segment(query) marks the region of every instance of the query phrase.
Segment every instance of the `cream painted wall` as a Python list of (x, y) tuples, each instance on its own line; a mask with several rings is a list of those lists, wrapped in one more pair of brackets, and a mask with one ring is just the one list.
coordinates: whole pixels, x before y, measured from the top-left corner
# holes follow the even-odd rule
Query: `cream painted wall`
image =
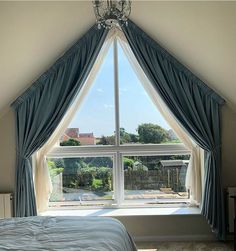
[[(236, 140), (236, 90), (235, 86), (236, 72), (234, 68), (236, 64), (236, 31), (235, 27), (236, 19), (236, 4), (232, 2), (164, 2), (133, 1), (132, 19), (158, 41), (211, 87), (224, 97), (228, 103), (222, 108), (222, 167), (223, 187), (236, 186), (235, 158)], [(0, 98), (1, 102), (0, 111), (0, 191), (13, 191), (14, 187), (15, 163), (15, 133), (13, 112), (9, 110), (9, 103), (26, 88), (30, 83), (50, 66), (60, 54), (74, 42), (94, 21), (90, 2), (9, 2), (0, 4), (0, 32), (1, 36), (0, 53), (0, 85), (1, 89)], [(125, 217), (121, 218), (132, 234), (137, 236), (174, 235), (185, 234), (202, 235), (210, 233), (209, 227), (201, 216), (193, 216), (155, 217)]]
[(206, 221), (204, 217), (200, 215), (196, 215), (192, 216), (185, 215), (179, 216), (174, 215), (170, 216), (128, 216), (114, 217), (119, 220), (125, 225), (129, 232), (136, 240), (143, 241), (161, 241), (166, 240), (171, 241), (176, 240), (180, 241), (193, 240), (214, 240), (215, 238), (214, 234), (211, 231), (209, 226)]
[(67, 49), (94, 24), (95, 20), (91, 6), (91, 2), (40, 2), (35, 1), (15, 2), (0, 2), (0, 32), (1, 36), (0, 51), (0, 67), (1, 71), (0, 78), (0, 85), (4, 90), (4, 94), (0, 91), (0, 116), (9, 110), (9, 104), (26, 89), (31, 84), (33, 80), (37, 78), (52, 65), (59, 56)]
[(15, 161), (16, 157), (15, 150), (15, 130), (14, 115), (12, 111), (10, 111), (4, 115), (0, 120), (0, 137), (1, 141), (0, 148), (0, 192), (13, 192), (14, 190), (15, 172)]

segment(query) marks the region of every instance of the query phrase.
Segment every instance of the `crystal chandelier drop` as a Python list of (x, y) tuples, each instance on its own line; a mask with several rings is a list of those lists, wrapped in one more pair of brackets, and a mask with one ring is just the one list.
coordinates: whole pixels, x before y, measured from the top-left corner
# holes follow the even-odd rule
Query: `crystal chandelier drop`
[(129, 0), (94, 0), (93, 2), (94, 12), (96, 17), (96, 21), (98, 25), (99, 30), (101, 27), (109, 29), (118, 23), (122, 26), (123, 25), (127, 25), (127, 20), (131, 12), (131, 1)]

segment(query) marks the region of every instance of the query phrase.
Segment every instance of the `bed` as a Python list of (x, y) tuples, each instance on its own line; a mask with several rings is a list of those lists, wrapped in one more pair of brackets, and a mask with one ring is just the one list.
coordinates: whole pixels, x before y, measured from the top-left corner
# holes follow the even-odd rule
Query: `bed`
[(11, 250), (38, 251), (47, 250), (54, 251), (61, 250), (72, 251), (76, 250), (81, 251), (137, 251), (135, 245), (124, 226), (116, 219), (105, 217), (98, 217), (66, 216), (56, 217), (39, 216), (35, 217), (0, 219), (0, 251)]

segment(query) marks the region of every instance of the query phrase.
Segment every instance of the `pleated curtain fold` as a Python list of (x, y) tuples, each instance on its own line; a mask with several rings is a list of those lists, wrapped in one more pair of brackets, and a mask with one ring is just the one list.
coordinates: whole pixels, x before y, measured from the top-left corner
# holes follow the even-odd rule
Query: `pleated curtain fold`
[(105, 40), (107, 31), (102, 29), (99, 30), (95, 25), (80, 39), (47, 71), (33, 83), (31, 87), (11, 105), (15, 112), (16, 128), (16, 150), (17, 154), (16, 167), (15, 211), (15, 216), (26, 216), (37, 215), (35, 195), (33, 180), (31, 156), (44, 145), (56, 129), (78, 94), (90, 72)]
[(44, 145), (36, 152), (34, 170), (34, 182), (35, 186), (37, 211), (40, 213), (46, 211), (48, 208), (49, 203), (49, 199), (53, 189), (48, 167), (46, 159), (47, 154), (52, 150), (54, 146), (58, 145), (60, 138), (63, 134), (83, 102), (90, 89), (91, 88), (105, 57), (106, 57), (109, 48), (113, 40), (114, 32), (110, 32), (107, 35), (105, 40), (93, 66), (84, 84), (80, 90), (73, 103), (68, 110), (59, 124), (56, 129)]
[(221, 177), (221, 130), (220, 126), (221, 122), (220, 111), (220, 107), (224, 104), (224, 100), (199, 79), (195, 75), (152, 39), (142, 30), (131, 21), (129, 20), (128, 25), (122, 27), (123, 31), (134, 54), (138, 62), (146, 75), (161, 98), (178, 122), (195, 142), (200, 147), (205, 150), (204, 178), (204, 188), (202, 204), (202, 214), (204, 215), (219, 239), (224, 240), (226, 234), (225, 215), (224, 202)]

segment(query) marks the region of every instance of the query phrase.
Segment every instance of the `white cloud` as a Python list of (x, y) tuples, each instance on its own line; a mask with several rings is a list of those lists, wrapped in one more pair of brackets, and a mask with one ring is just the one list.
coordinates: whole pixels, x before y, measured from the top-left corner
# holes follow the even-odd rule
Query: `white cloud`
[(109, 109), (113, 109), (114, 107), (114, 105), (108, 104), (104, 104), (104, 107), (109, 110)]
[(101, 88), (99, 88), (95, 90), (98, 91), (96, 92), (102, 93), (105, 91)]

